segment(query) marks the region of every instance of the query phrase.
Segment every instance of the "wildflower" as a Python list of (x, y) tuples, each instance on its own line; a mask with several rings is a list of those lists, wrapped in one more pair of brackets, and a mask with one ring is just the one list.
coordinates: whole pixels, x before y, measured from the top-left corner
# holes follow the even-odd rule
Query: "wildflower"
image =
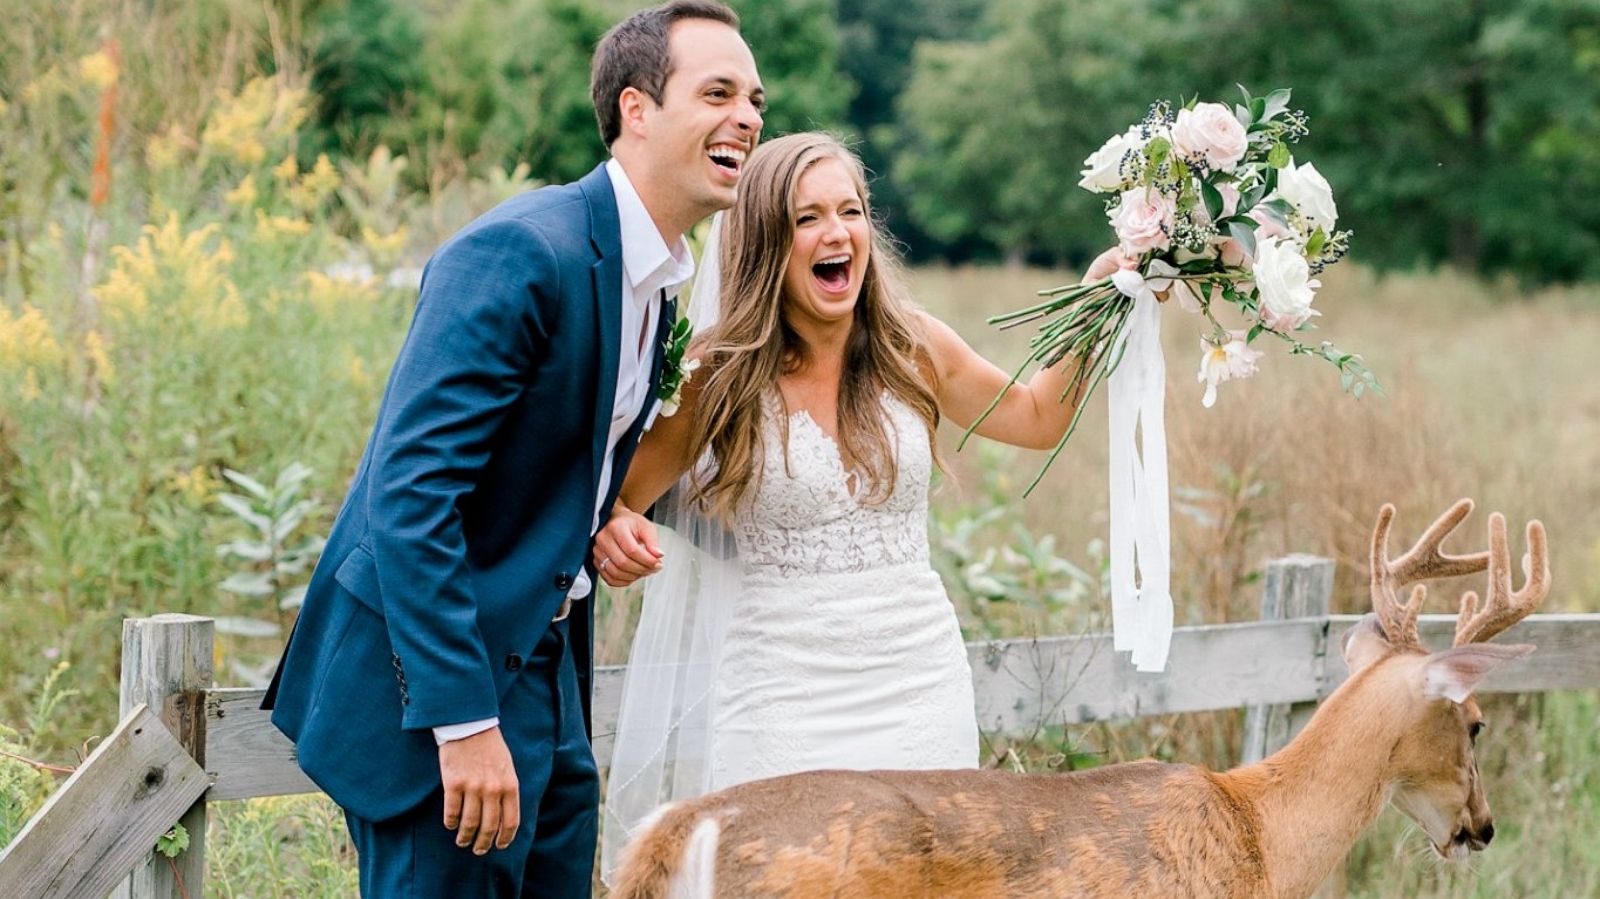
[(289, 154), (279, 163), (272, 168), (272, 173), (277, 180), (287, 183), (293, 181), (298, 174), (298, 166), (297, 161), (293, 154)]
[(78, 62), (78, 73), (81, 80), (98, 91), (103, 91), (117, 83), (119, 73), (116, 60), (108, 53), (103, 50), (81, 57)]
[(387, 257), (397, 252), (404, 247), (408, 236), (406, 227), (402, 225), (387, 235), (381, 235), (369, 226), (362, 226), (362, 244), (375, 256)]
[(302, 236), (308, 234), (312, 228), (311, 223), (303, 219), (271, 215), (258, 208), (256, 212), (257, 225), (255, 234), (258, 239), (271, 242), (282, 236)]
[(337, 277), (315, 271), (306, 271), (303, 276), (306, 289), (305, 297), (320, 314), (327, 315), (353, 303), (364, 303), (377, 299), (376, 280), (370, 276), (359, 279), (351, 277)]
[(204, 146), (222, 153), (241, 163), (255, 165), (266, 159), (266, 142), (279, 143), (292, 135), (307, 114), (305, 90), (284, 89), (272, 78), (262, 77), (251, 80), (235, 95), (219, 93), (219, 105), (209, 119), (201, 137)]
[(231, 205), (239, 207), (250, 207), (254, 206), (259, 197), (253, 174), (244, 177), (238, 185), (224, 196), (224, 200)]
[(24, 382), (19, 391), (22, 399), (26, 402), (34, 402), (42, 396), (42, 391), (39, 384), (36, 370), (31, 366), (26, 370)]
[(316, 205), (334, 193), (340, 187), (341, 179), (337, 171), (326, 154), (319, 154), (311, 171), (305, 174), (299, 183), (311, 205)]
[(31, 367), (37, 365), (48, 365), (59, 361), (62, 357), (61, 347), (55, 337), (50, 323), (37, 307), (24, 303), (20, 316), (13, 316), (4, 306), (0, 306), (0, 362), (12, 362)]
[(103, 335), (98, 330), (91, 330), (84, 336), (84, 352), (100, 383), (108, 385), (115, 382), (115, 370), (110, 358), (106, 341)]
[(175, 123), (168, 127), (166, 132), (153, 135), (146, 143), (145, 150), (147, 163), (154, 169), (159, 170), (171, 169), (176, 167), (184, 150), (193, 147), (193, 143)]

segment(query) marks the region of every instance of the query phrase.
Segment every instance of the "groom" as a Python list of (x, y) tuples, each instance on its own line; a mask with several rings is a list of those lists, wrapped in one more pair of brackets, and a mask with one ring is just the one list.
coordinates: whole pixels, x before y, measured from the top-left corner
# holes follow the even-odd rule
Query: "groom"
[(596, 833), (598, 785), (588, 731), (594, 572), (586, 567), (591, 538), (612, 503), (656, 395), (678, 287), (693, 273), (685, 232), (708, 214), (731, 205), (745, 157), (759, 139), (764, 92), (735, 15), (716, 0), (676, 0), (635, 14), (605, 34), (593, 59), (592, 90), (599, 126), (613, 157), (576, 183), (524, 193), (475, 220), (438, 250), (426, 268), (412, 326), (393, 368), (374, 430), (311, 583), (295, 630), (264, 704), (296, 746), (302, 769), (344, 808), (358, 855), (363, 896), (588, 897)]

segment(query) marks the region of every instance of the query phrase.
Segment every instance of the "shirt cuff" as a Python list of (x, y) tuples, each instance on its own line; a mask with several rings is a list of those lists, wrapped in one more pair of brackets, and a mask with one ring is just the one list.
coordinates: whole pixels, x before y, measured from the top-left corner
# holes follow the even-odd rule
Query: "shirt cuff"
[(498, 726), (499, 722), (498, 716), (464, 723), (435, 727), (433, 731), (437, 746), (442, 746), (448, 742), (464, 739)]

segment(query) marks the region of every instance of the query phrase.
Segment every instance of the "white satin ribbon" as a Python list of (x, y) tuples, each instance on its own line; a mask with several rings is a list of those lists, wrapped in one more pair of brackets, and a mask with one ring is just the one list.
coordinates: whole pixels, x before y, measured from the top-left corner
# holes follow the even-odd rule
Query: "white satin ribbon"
[(1108, 379), (1110, 475), (1110, 554), (1114, 650), (1130, 652), (1138, 672), (1165, 671), (1173, 627), (1173, 603), (1170, 591), (1170, 521), (1164, 413), (1165, 369), (1160, 343), (1159, 304), (1154, 292), (1169, 289), (1178, 270), (1156, 259), (1149, 264), (1151, 278), (1125, 269), (1112, 277), (1115, 287), (1134, 301), (1134, 310), (1114, 352), (1125, 346), (1120, 364)]

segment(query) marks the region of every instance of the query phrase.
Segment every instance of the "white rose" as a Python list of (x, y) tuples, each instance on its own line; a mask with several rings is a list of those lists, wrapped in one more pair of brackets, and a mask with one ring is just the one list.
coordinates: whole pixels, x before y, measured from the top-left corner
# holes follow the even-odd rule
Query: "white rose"
[(1123, 160), (1128, 152), (1140, 150), (1145, 144), (1136, 127), (1130, 127), (1126, 133), (1114, 136), (1085, 161), (1079, 186), (1090, 191), (1105, 193), (1121, 190), (1127, 183), (1121, 172)]
[(1324, 177), (1310, 163), (1298, 168), (1292, 160), (1279, 172), (1275, 195), (1287, 200), (1306, 220), (1311, 231), (1320, 226), (1326, 231), (1331, 232), (1337, 220), (1337, 212), (1331, 187)]
[(1253, 269), (1254, 281), (1259, 294), (1261, 322), (1266, 327), (1275, 331), (1284, 332), (1298, 327), (1311, 317), (1320, 314), (1311, 308), (1320, 282), (1310, 277), (1309, 266), (1297, 244), (1290, 240), (1275, 239), (1258, 244)]
[(1172, 128), (1172, 143), (1182, 156), (1191, 159), (1203, 158), (1212, 169), (1225, 172), (1232, 171), (1245, 154), (1248, 142), (1245, 128), (1225, 105), (1214, 103), (1199, 103), (1192, 109), (1180, 109)]
[(1129, 255), (1139, 255), (1151, 250), (1164, 250), (1170, 246), (1170, 234), (1176, 209), (1175, 200), (1151, 188), (1136, 188), (1122, 193), (1119, 204), (1108, 213), (1110, 224), (1118, 236), (1121, 248)]

